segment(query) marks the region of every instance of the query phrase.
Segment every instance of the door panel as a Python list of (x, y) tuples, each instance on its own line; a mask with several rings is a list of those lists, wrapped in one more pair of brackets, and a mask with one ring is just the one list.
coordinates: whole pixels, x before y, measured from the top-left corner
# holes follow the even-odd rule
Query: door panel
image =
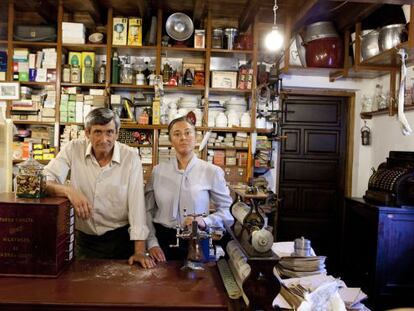
[(338, 252), (338, 245), (340, 230), (340, 213), (344, 191), (346, 136), (347, 107), (345, 98), (335, 97), (300, 96), (289, 96), (283, 103), (283, 120), (281, 133), (288, 138), (281, 143), (279, 190), (282, 201), (279, 211), (278, 240), (291, 240), (303, 236), (310, 239), (317, 254), (328, 256), (330, 266), (334, 270)]

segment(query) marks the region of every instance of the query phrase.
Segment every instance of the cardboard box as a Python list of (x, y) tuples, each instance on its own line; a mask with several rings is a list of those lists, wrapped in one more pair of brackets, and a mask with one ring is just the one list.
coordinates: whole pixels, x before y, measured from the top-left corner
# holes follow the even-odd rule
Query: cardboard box
[(229, 71), (213, 71), (211, 72), (212, 78), (212, 88), (222, 88), (233, 89), (237, 88), (237, 72)]
[(113, 37), (112, 44), (115, 45), (126, 45), (127, 43), (127, 32), (128, 20), (127, 18), (119, 17), (114, 17), (113, 20)]
[(130, 17), (128, 20), (128, 45), (135, 46), (142, 46), (142, 19), (140, 18), (134, 17)]
[(152, 117), (152, 124), (155, 125), (159, 125), (160, 123), (160, 101), (156, 99), (157, 100), (153, 100)]
[[(95, 52), (82, 52), (82, 66), (81, 70), (82, 74), (81, 79), (82, 83), (92, 83), (94, 82), (94, 78), (95, 56)], [(92, 71), (90, 75), (86, 74), (86, 73), (88, 69)]]
[(79, 65), (81, 69), (82, 65), (82, 53), (80, 52), (69, 52), (68, 59), (68, 64), (71, 65)]

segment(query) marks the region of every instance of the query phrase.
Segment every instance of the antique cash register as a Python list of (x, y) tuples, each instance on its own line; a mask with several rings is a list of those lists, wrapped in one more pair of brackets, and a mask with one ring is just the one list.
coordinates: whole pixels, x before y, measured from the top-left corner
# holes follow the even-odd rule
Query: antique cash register
[(394, 151), (390, 151), (386, 162), (380, 164), (377, 170), (374, 170), (369, 180), (368, 189), (365, 194), (364, 199), (372, 203), (390, 206), (399, 206), (403, 207), (408, 206), (414, 206), (414, 152)]

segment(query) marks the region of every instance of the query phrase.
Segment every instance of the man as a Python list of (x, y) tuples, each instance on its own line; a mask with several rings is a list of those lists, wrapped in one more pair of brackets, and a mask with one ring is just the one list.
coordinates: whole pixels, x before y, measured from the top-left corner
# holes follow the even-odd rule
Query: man
[[(93, 109), (85, 118), (85, 132), (87, 139), (79, 139), (69, 142), (44, 169), (47, 180), (47, 191), (50, 195), (67, 197), (73, 205), (76, 216), (76, 254), (78, 258), (100, 258), (123, 259), (129, 258), (129, 265), (138, 262), (145, 268), (155, 267), (155, 262), (145, 253), (145, 243), (149, 230), (146, 224), (143, 185), (142, 166), (136, 149), (127, 146), (116, 141), (118, 137), (120, 125), (119, 117), (111, 110), (106, 108)], [(70, 170), (70, 185), (64, 184)]]

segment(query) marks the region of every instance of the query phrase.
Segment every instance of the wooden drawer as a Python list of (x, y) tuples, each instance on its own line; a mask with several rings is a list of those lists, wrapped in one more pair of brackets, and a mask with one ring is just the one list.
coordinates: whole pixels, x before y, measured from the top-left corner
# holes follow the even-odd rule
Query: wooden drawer
[(226, 181), (231, 182), (244, 182), (246, 179), (246, 168), (242, 167), (225, 167), (223, 168), (225, 175), (225, 177)]

